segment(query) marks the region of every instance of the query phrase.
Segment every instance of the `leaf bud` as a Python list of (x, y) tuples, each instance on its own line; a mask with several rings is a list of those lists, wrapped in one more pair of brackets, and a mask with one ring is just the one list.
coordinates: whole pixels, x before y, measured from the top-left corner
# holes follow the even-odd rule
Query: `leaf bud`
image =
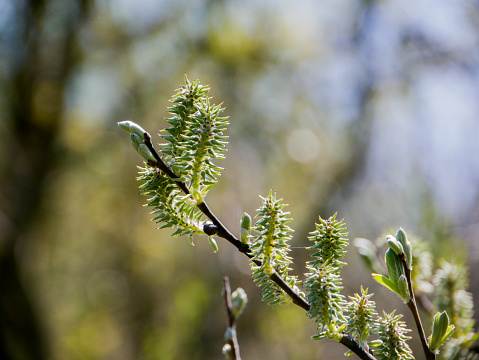
[(247, 304), (248, 300), (246, 292), (242, 288), (238, 287), (232, 294), (232, 305), (231, 309), (233, 316), (237, 319), (241, 315), (245, 308)]
[(387, 236), (387, 241), (388, 245), (396, 254), (400, 256), (402, 255), (404, 251), (402, 246), (400, 242), (397, 239), (390, 235)]
[(208, 238), (211, 246), (212, 246), (214, 252), (215, 254), (218, 250), (218, 246), (216, 242), (212, 236), (209, 236)]
[(138, 152), (138, 149), (141, 144), (144, 144), (144, 142), (142, 138), (136, 134), (130, 134), (130, 138), (133, 146)]
[(251, 233), (251, 217), (248, 213), (244, 213), (241, 220), (241, 234), (240, 239), (242, 243), (247, 244), (248, 242), (248, 237)]
[(396, 234), (396, 239), (400, 242), (403, 248), (404, 252), (406, 256), (406, 261), (408, 268), (412, 270), (412, 245), (408, 239), (406, 233), (401, 227)]
[(121, 121), (123, 122), (118, 122), (118, 126), (119, 126), (126, 131), (133, 134), (136, 134), (142, 138), (144, 138), (144, 134), (147, 132), (137, 124), (131, 121)]
[(399, 294), (401, 298), (406, 304), (410, 302), (411, 301), (411, 297), (409, 292), (407, 280), (405, 276), (403, 275), (401, 275), (398, 280), (397, 283)]
[(148, 161), (150, 160), (156, 162), (156, 160), (148, 148), (145, 144), (140, 144), (137, 150), (138, 153), (142, 156), (144, 160)]
[(388, 271), (389, 278), (394, 282), (397, 282), (398, 278), (405, 273), (404, 272), (404, 271), (402, 263), (399, 257), (392, 249), (388, 249), (386, 252), (385, 256), (385, 260)]
[(229, 345), (228, 343), (223, 346), (222, 351), (223, 354), (227, 360), (230, 360), (234, 359), (233, 354), (232, 348), (230, 344)]
[(432, 333), (429, 339), (429, 348), (431, 352), (436, 352), (439, 347), (446, 341), (445, 336), (449, 329), (449, 318), (445, 310), (444, 312), (440, 313), (438, 312), (434, 317), (432, 331)]

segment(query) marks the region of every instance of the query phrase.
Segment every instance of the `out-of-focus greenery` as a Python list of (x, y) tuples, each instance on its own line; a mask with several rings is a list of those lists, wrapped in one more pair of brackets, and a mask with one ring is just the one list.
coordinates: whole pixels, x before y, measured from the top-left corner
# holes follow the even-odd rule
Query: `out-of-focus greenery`
[[(403, 226), (427, 240), (433, 253), (452, 262), (461, 258), (471, 264), (470, 290), (477, 299), (477, 234), (479, 159), (477, 90), (479, 62), (478, 5), (472, 0), (406, 3), (398, 0), (337, 2), (227, 1), (0, 0), (0, 246), (0, 359), (221, 359), (225, 318), (221, 295), (222, 275), (229, 275), (233, 287), (243, 287), (251, 301), (237, 326), (243, 359), (337, 358), (345, 352), (338, 344), (313, 342), (314, 326), (298, 308), (269, 309), (252, 283), (246, 260), (225, 242), (219, 242), (219, 257), (205, 240), (191, 247), (187, 239), (175, 239), (155, 229), (138, 193), (133, 170), (139, 159), (126, 145), (115, 122), (132, 118), (159, 140), (154, 132), (166, 126), (168, 100), (185, 75), (211, 85), (215, 102), (222, 102), (230, 121), (227, 159), (218, 164), (225, 169), (218, 185), (209, 194), (208, 203), (229, 228), (238, 230), (242, 212), (252, 213), (262, 204), (258, 196), (273, 188), (290, 206), (295, 231), (292, 244), (296, 264), (307, 259), (307, 235), (318, 216), (328, 217), (337, 211), (347, 219), (350, 236), (374, 238), (387, 228)], [(359, 292), (359, 285), (372, 280), (359, 264), (357, 255), (349, 250), (343, 272), (345, 292)], [(380, 305), (388, 290), (377, 289), (375, 300)], [(387, 313), (402, 306), (399, 302), (389, 302)], [(306, 270), (295, 267), (298, 276)]]

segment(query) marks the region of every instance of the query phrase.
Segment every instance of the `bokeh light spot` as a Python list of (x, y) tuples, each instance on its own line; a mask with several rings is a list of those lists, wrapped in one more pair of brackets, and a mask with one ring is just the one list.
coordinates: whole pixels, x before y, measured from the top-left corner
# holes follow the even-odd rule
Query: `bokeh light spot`
[(287, 148), (289, 156), (294, 160), (301, 163), (308, 163), (316, 159), (319, 153), (320, 149), (320, 143), (317, 137), (311, 130), (307, 129), (297, 129), (292, 131), (287, 140)]

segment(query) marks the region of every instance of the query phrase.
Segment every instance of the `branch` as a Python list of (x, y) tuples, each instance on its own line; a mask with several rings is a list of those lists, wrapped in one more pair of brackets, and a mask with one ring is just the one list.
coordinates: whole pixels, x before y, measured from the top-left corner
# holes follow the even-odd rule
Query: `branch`
[[(219, 237), (223, 238), (229, 242), (249, 258), (252, 258), (249, 245), (242, 242), (237, 238), (226, 228), (209, 208), (206, 202), (196, 205), (203, 213), (217, 227), (213, 230), (209, 230), (208, 236), (215, 234)], [(188, 187), (184, 182), (177, 180), (181, 178), (168, 168), (156, 151), (152, 143), (150, 134), (145, 131), (144, 136), (145, 144), (153, 155), (157, 162), (148, 161), (148, 165), (159, 169), (167, 174), (185, 194), (190, 194)], [(284, 280), (276, 271), (269, 278), (275, 283), (287, 294), (291, 297), (293, 303), (306, 311), (310, 311), (310, 306), (305, 299), (296, 293)], [(351, 338), (347, 335), (343, 335), (341, 343), (347, 347), (361, 358), (365, 360), (377, 360), (369, 353)], [(261, 262), (255, 261), (258, 266)]]
[(412, 299), (406, 304), (412, 313), (415, 321), (421, 342), (426, 358), (426, 360), (436, 360), (436, 355), (430, 351), (421, 321), (416, 303), (415, 297), (414, 295), (412, 283), (411, 272), (407, 264), (406, 260), (406, 256), (403, 252), (400, 258), (404, 269), (410, 295)]
[(342, 340), (338, 341), (347, 347), (357, 355), (358, 355), (360, 359), (367, 360), (376, 360), (376, 359), (372, 354), (367, 351), (356, 342), (348, 335), (343, 335)]
[(236, 319), (232, 312), (231, 290), (229, 282), (229, 279), (226, 275), (223, 280), (224, 280), (224, 285), (223, 292), (225, 305), (227, 316), (227, 325), (230, 330), (231, 328), (231, 334), (232, 332), (231, 338), (226, 342), (231, 346), (232, 352), (232, 359), (237, 360), (241, 360), (239, 349), (239, 345), (237, 340), (236, 331)]
[[(220, 221), (212, 212), (209, 208), (206, 202), (196, 205), (203, 213), (207, 217), (211, 220), (216, 227), (216, 235), (225, 239), (237, 248), (240, 252), (244, 253), (250, 258), (252, 257), (248, 254), (250, 250), (248, 245), (243, 243), (234, 236)], [(184, 182), (177, 180), (181, 178), (170, 170), (160, 157), (154, 148), (152, 143), (150, 134), (146, 132), (144, 134), (145, 143), (148, 148), (155, 158), (157, 162), (148, 161), (148, 165), (159, 169), (168, 175), (185, 194), (191, 194), (187, 186)]]

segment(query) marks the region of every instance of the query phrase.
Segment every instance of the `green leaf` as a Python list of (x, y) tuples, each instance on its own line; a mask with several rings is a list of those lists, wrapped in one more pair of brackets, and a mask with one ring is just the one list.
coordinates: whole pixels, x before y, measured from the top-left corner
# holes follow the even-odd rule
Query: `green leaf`
[(397, 294), (399, 294), (399, 291), (397, 286), (396, 283), (391, 280), (385, 276), (380, 274), (372, 274), (374, 279), (377, 282), (390, 290)]
[(442, 344), (443, 343), (451, 336), (455, 329), (455, 326), (453, 325), (449, 325), (445, 334), (442, 340)]
[(400, 242), (397, 239), (390, 235), (387, 236), (387, 241), (389, 248), (391, 248), (396, 254), (400, 256), (402, 255), (404, 251), (402, 246)]
[(397, 233), (396, 235), (396, 239), (400, 242), (404, 250), (404, 252), (406, 256), (406, 261), (408, 268), (412, 270), (412, 245), (408, 240), (406, 232), (401, 228), (400, 228)]
[(403, 266), (401, 261), (399, 257), (392, 249), (388, 249), (386, 252), (385, 257), (385, 261), (387, 266), (389, 278), (390, 279), (396, 284), (398, 280), (401, 275), (404, 274)]
[(398, 280), (397, 283), (398, 293), (403, 301), (407, 304), (411, 301), (411, 297), (409, 292), (408, 285), (405, 275), (401, 275)]
[(209, 236), (208, 238), (209, 242), (212, 247), (214, 251), (215, 254), (218, 250), (218, 246), (216, 242), (212, 236)]
[(437, 312), (434, 317), (432, 331), (431, 335), (429, 338), (429, 347), (432, 352), (436, 353), (440, 346), (442, 346), (447, 339), (451, 336), (454, 329), (454, 325), (449, 325), (449, 318), (445, 310), (441, 313)]

